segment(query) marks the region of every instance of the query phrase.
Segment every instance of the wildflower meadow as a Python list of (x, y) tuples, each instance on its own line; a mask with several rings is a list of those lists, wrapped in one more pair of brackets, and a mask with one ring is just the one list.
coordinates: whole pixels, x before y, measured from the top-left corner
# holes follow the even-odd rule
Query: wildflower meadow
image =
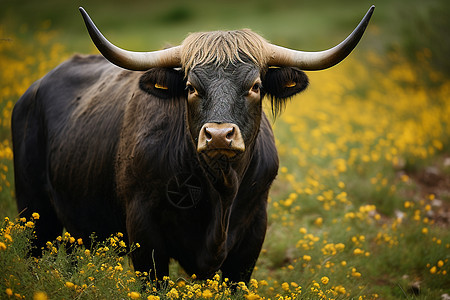
[[(47, 244), (40, 259), (28, 256), (34, 225), (41, 220), (38, 212), (30, 219), (21, 218), (15, 207), (13, 157), (10, 129), (11, 114), (15, 102), (33, 82), (74, 53), (58, 40), (62, 33), (43, 25), (23, 38), (18, 32), (7, 32), (0, 27), (0, 299), (325, 299), (450, 299), (450, 78), (432, 64), (434, 52), (426, 47), (414, 52), (414, 60), (397, 48), (384, 51), (364, 49), (352, 55), (336, 67), (318, 72), (308, 72), (311, 84), (305, 92), (291, 99), (281, 114), (272, 119), (280, 160), (280, 171), (270, 193), (268, 210), (269, 224), (265, 242), (250, 283), (231, 283), (219, 273), (209, 280), (199, 281), (185, 273), (174, 261), (171, 265), (171, 274), (156, 284), (146, 280), (148, 274), (135, 272), (127, 255), (140, 245), (128, 245), (120, 232), (103, 241), (96, 241), (88, 248), (68, 232)], [(379, 31), (375, 25), (367, 34), (378, 38)], [(267, 115), (272, 114), (267, 103)]]

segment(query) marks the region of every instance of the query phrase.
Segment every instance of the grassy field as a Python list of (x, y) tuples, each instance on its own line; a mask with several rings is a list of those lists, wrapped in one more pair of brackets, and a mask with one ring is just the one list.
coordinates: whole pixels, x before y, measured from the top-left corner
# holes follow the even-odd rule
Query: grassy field
[(334, 45), (350, 32), (372, 3), (361, 1), (245, 1), (198, 1), (194, 2), (170, 1), (157, 5), (147, 1), (136, 1), (131, 4), (120, 1), (108, 1), (108, 7), (101, 7), (99, 1), (64, 3), (54, 0), (45, 2), (25, 1), (20, 6), (9, 0), (2, 3), (0, 34), (0, 299), (90, 299), (95, 298), (132, 299), (439, 299), (450, 292), (450, 146), (450, 82), (446, 38), (435, 38), (449, 29), (446, 1), (375, 1), (376, 8), (374, 18), (360, 46), (346, 61), (329, 70), (308, 73), (311, 85), (306, 92), (291, 101), (282, 115), (273, 122), (281, 164), (279, 175), (270, 194), (268, 234), (251, 283), (239, 284), (236, 293), (230, 294), (229, 283), (218, 275), (207, 281), (197, 281), (187, 276), (174, 261), (170, 275), (157, 291), (150, 285), (143, 289), (140, 280), (145, 274), (135, 274), (125, 257), (118, 255), (126, 249), (119, 233), (89, 249), (68, 233), (48, 243), (44, 256), (38, 260), (26, 257), (35, 221), (39, 222), (38, 214), (31, 220), (19, 219), (14, 200), (10, 120), (13, 105), (30, 84), (75, 52), (95, 52), (76, 8), (83, 4), (105, 35), (118, 45), (135, 50), (159, 49), (166, 43), (179, 43), (189, 31), (250, 27), (275, 43), (306, 50), (319, 50)]

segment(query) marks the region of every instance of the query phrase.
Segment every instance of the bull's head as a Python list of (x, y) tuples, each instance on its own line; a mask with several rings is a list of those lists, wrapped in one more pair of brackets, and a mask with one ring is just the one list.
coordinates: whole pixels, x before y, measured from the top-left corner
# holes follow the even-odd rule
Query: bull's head
[(228, 160), (237, 159), (253, 146), (257, 136), (262, 116), (261, 100), (267, 93), (271, 98), (274, 111), (278, 111), (284, 100), (305, 89), (308, 83), (307, 76), (300, 70), (320, 70), (328, 68), (342, 61), (356, 46), (365, 31), (374, 9), (373, 5), (354, 31), (340, 44), (330, 49), (319, 52), (306, 52), (293, 50), (270, 44), (258, 35), (248, 30), (197, 33), (189, 35), (181, 45), (161, 51), (145, 52), (133, 52), (120, 49), (109, 42), (98, 30), (84, 10), (80, 8), (91, 38), (103, 56), (113, 63), (126, 69), (142, 71), (157, 67), (174, 68), (181, 68), (179, 80), (187, 99), (187, 118), (189, 130), (198, 152), (204, 154), (206, 160), (224, 156)]

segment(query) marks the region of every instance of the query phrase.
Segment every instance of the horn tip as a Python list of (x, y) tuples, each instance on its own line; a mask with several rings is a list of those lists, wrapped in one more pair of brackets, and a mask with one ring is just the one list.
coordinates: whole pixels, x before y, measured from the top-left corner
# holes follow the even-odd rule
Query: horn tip
[(84, 19), (89, 15), (87, 14), (86, 10), (82, 7), (81, 6), (77, 9), (79, 9), (79, 11)]
[(371, 18), (373, 14), (375, 7), (375, 5), (371, 5), (369, 9), (363, 19), (362, 21), (367, 27), (367, 25)]

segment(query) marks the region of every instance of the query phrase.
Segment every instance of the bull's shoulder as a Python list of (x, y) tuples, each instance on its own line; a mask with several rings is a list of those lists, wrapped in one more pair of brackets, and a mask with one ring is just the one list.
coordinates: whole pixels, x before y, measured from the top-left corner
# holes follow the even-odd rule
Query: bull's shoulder
[[(51, 77), (56, 74), (56, 75), (60, 76), (61, 74), (66, 75), (87, 75), (93, 73), (101, 72), (104, 69), (108, 69), (115, 70), (113, 69), (123, 70), (119, 68), (114, 66), (103, 57), (100, 55), (90, 55), (76, 54), (71, 57), (63, 62), (55, 68), (48, 73), (45, 77)], [(75, 72), (78, 68), (81, 72)]]
[(73, 74), (73, 70), (79, 68), (83, 68), (85, 72), (80, 72), (85, 74), (93, 71), (103, 67), (107, 67), (112, 64), (107, 61), (106, 59), (99, 55), (90, 55), (76, 54), (61, 63), (45, 75), (44, 78), (53, 78), (55, 75), (60, 76), (66, 74), (68, 75)]

